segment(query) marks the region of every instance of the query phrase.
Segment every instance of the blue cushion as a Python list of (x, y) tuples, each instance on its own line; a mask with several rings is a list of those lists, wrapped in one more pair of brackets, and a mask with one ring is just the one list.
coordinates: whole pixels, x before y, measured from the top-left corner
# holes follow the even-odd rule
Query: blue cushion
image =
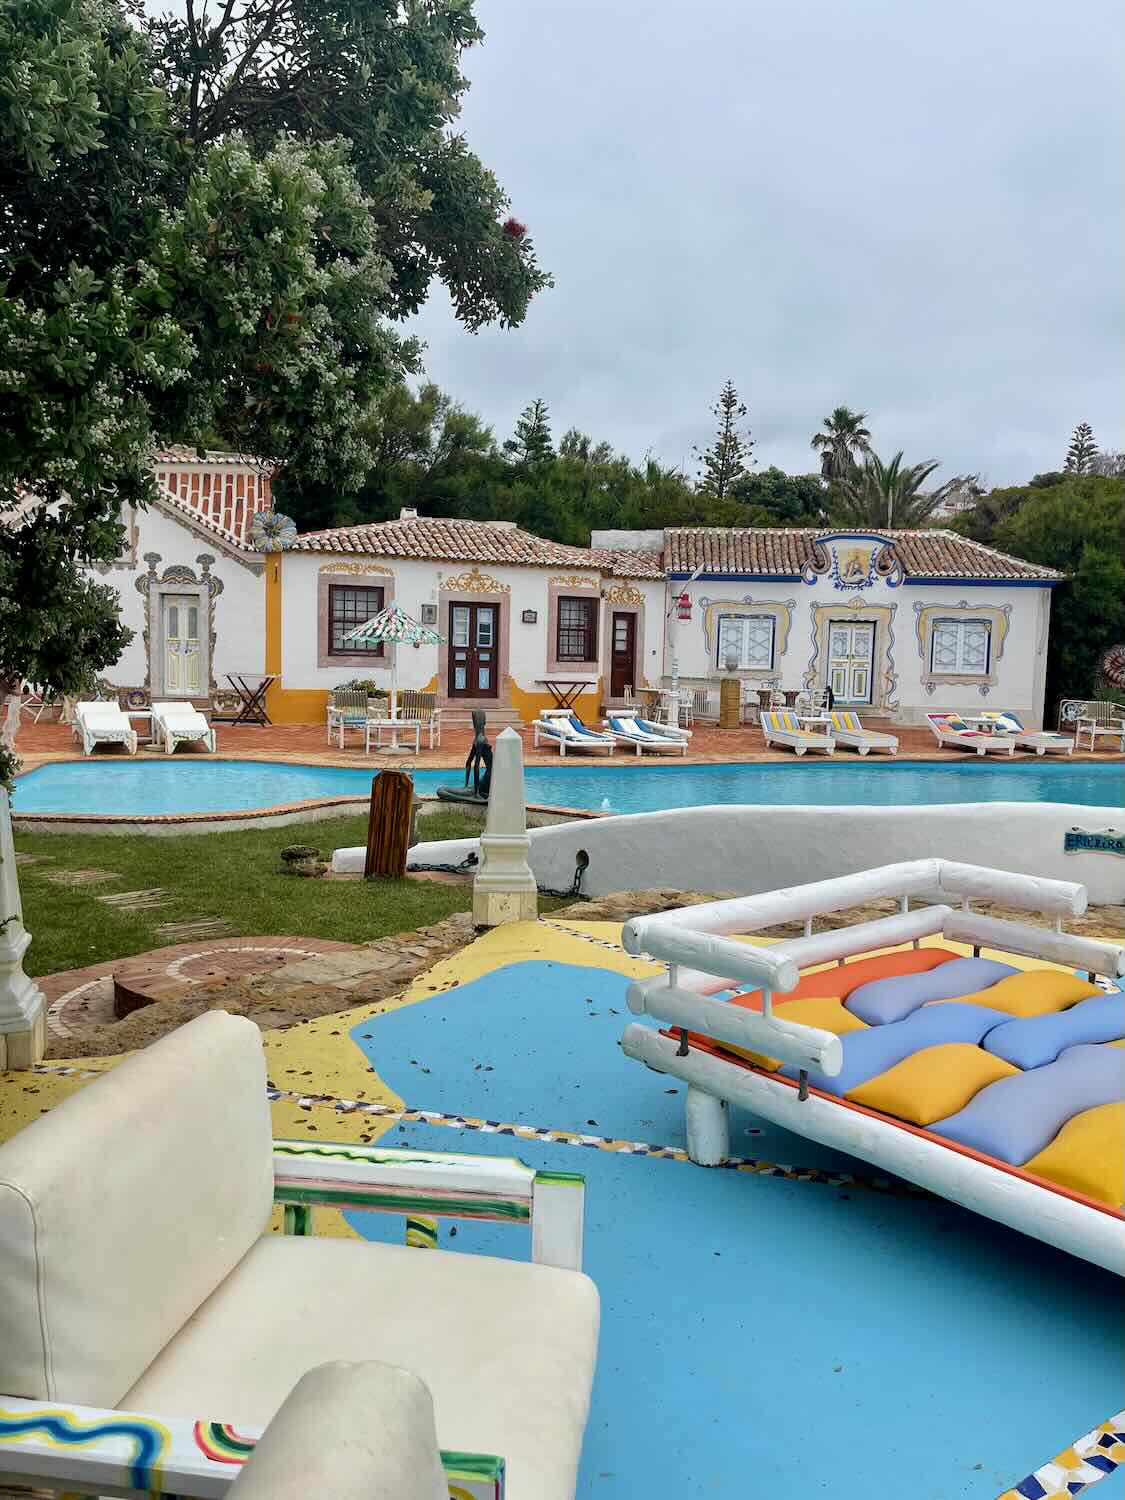
[(1081, 1112), (1110, 1103), (1125, 1101), (1125, 1050), (1101, 1045), (1079, 1045), (1068, 1048), (1054, 1063), (996, 1081), (978, 1092), (966, 1107), (929, 1127), (933, 1132), (1014, 1165), (1021, 1165), (1044, 1149), (1068, 1120)]
[[(980, 1039), (1005, 1019), (1004, 1013), (979, 1005), (950, 1003), (917, 1010), (901, 1021), (847, 1033), (841, 1037), (843, 1064), (841, 1072), (833, 1078), (818, 1072), (810, 1072), (809, 1081), (815, 1087), (839, 1096), (885, 1071), (916, 1051), (950, 1042), (979, 1043)], [(798, 1076), (798, 1068), (786, 1067), (779, 1071), (790, 1077)], [(776, 1014), (784, 1018), (784, 1009)]]
[(954, 959), (923, 972), (870, 981), (851, 992), (844, 1003), (847, 1009), (873, 1027), (899, 1021), (928, 1001), (953, 999), (974, 993), (1020, 971), (999, 961), (977, 958)]
[(1116, 993), (1094, 996), (1060, 1012), (1007, 1020), (987, 1035), (981, 1044), (989, 1051), (1023, 1069), (1037, 1068), (1053, 1062), (1065, 1048), (1077, 1045), (1109, 1042), (1125, 1038), (1125, 995)]

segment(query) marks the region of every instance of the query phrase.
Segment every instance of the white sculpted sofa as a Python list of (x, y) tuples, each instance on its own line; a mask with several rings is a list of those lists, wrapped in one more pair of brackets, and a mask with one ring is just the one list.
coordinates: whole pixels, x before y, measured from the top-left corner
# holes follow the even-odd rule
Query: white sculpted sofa
[[(516, 1161), (305, 1141), (273, 1143), (260, 1032), (249, 1020), (211, 1011), (128, 1059), (0, 1146), (0, 1481), (51, 1485), (67, 1493), (223, 1496), (260, 1434), (303, 1374), (328, 1360), (378, 1361), (412, 1371), (430, 1388), (450, 1487), (491, 1500), (570, 1500), (574, 1490), (596, 1354), (599, 1297), (580, 1264), (582, 1181), (564, 1174), (536, 1174)], [(530, 1223), (533, 1264), (308, 1234), (310, 1207), (316, 1203)], [(273, 1202), (283, 1202), (287, 1235), (267, 1232)]]

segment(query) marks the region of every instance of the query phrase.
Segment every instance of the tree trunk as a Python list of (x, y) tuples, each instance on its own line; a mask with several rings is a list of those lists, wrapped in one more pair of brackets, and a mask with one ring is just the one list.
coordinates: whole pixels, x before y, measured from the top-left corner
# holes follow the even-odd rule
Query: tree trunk
[(0, 685), (3, 695), (3, 706), (0, 718), (0, 746), (14, 753), (16, 736), (19, 729), (22, 700), (19, 683), (8, 680)]

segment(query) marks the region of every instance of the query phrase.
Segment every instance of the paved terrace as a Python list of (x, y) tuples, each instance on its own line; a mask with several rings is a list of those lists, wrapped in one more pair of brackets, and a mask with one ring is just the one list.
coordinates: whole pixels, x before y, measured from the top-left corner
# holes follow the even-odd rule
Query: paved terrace
[[(463, 767), (473, 734), (469, 725), (443, 725), (440, 747), (429, 751), (423, 734), (421, 754), (390, 756), (375, 751), (365, 756), (360, 732), (345, 733), (344, 749), (327, 742), (324, 725), (233, 726), (217, 726), (218, 759), (262, 759), (337, 766), (385, 766), (443, 769)], [(734, 731), (696, 724), (687, 759), (690, 763), (776, 763), (802, 764), (825, 759), (817, 753), (800, 760), (790, 750), (765, 748), (760, 728), (746, 725)], [(27, 770), (50, 761), (83, 758), (68, 726), (47, 721), (21, 724), (15, 747)], [(899, 741), (898, 760), (961, 762), (973, 759), (960, 751), (938, 746), (929, 728), (890, 726)], [(520, 729), (524, 742), (524, 758), (527, 765), (553, 765), (559, 762), (559, 751), (549, 746), (533, 747), (530, 726)], [(1104, 750), (1075, 752), (1072, 761), (1124, 761), (1125, 757)], [(652, 761), (652, 756), (637, 757), (630, 747), (622, 747), (614, 758), (614, 764), (637, 765)], [(835, 763), (861, 762), (857, 752), (839, 747)], [(94, 752), (97, 757), (126, 755), (122, 747), (105, 747)], [(181, 747), (176, 753), (181, 757), (200, 758), (202, 754), (196, 747)], [(588, 764), (596, 758), (578, 755), (566, 757), (567, 763)], [(156, 746), (141, 746), (138, 755), (164, 755)], [(1028, 753), (1017, 751), (1015, 759), (1036, 759)], [(1006, 758), (989, 757), (997, 763), (1006, 764)], [(887, 758), (873, 754), (866, 761)], [(492, 740), (498, 730), (489, 729)]]

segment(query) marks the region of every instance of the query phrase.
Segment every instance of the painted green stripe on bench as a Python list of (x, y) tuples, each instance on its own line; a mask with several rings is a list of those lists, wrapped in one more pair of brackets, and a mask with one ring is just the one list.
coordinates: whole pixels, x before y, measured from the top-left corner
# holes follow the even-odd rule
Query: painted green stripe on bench
[(298, 1183), (276, 1182), (274, 1193), (274, 1203), (353, 1207), (398, 1212), (408, 1212), (455, 1217), (496, 1219), (517, 1222), (530, 1222), (531, 1206), (526, 1200), (444, 1196), (424, 1196), (362, 1184), (342, 1184), (338, 1187), (309, 1187)]

